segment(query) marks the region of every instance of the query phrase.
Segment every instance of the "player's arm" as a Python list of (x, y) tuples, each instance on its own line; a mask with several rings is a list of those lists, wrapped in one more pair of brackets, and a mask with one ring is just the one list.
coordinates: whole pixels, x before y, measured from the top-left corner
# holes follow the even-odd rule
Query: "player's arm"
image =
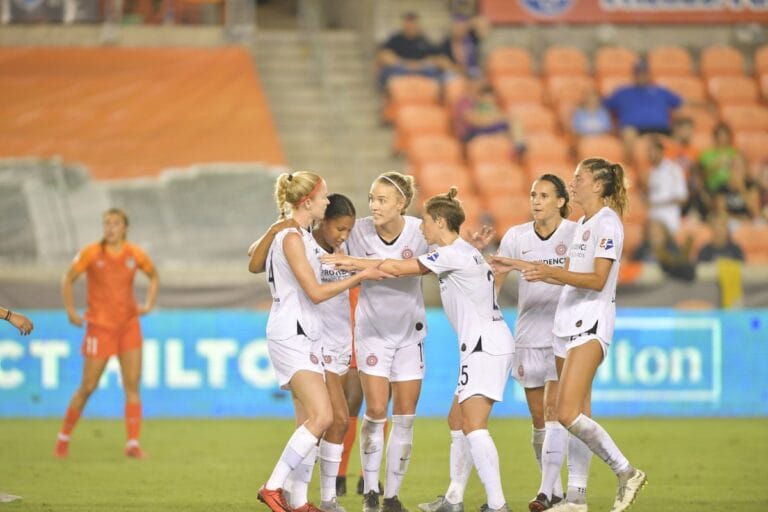
[(144, 272), (149, 279), (149, 285), (144, 305), (139, 308), (139, 314), (146, 314), (154, 308), (159, 288), (159, 276), (156, 268), (153, 266)]
[(275, 236), (282, 230), (293, 227), (300, 228), (297, 222), (292, 218), (288, 218), (277, 222), (268, 228), (267, 232), (250, 246), (248, 250), (249, 260), (249, 264), (248, 268), (249, 272), (257, 274), (264, 272), (266, 268), (266, 261), (268, 253)]
[(11, 311), (11, 310), (0, 306), (0, 318), (2, 318), (18, 329), (20, 334), (25, 335), (29, 334), (33, 329), (33, 324), (27, 317), (19, 313)]
[(62, 279), (61, 290), (62, 297), (65, 309), (70, 323), (77, 326), (82, 326), (83, 322), (75, 307), (72, 288), (74, 283), (80, 276), (82, 272), (72, 265)]
[(378, 280), (393, 276), (384, 272), (375, 266), (369, 267), (344, 280), (321, 284), (319, 284), (306, 256), (303, 241), (298, 233), (290, 233), (283, 239), (283, 248), (287, 261), (299, 284), (313, 303), (317, 304), (331, 298), (348, 289), (358, 285), (365, 279), (374, 279)]
[(565, 268), (551, 266), (539, 263), (533, 265), (533, 268), (523, 271), (522, 276), (529, 281), (535, 281), (556, 282), (573, 286), (579, 288), (583, 288), (598, 291), (602, 290), (608, 278), (614, 260), (606, 258), (599, 257), (594, 259), (594, 265), (593, 272), (587, 273), (569, 271)]
[(403, 260), (395, 259), (379, 259), (357, 258), (341, 254), (322, 255), (321, 259), (324, 263), (333, 264), (338, 268), (342, 270), (353, 271), (361, 271), (372, 268), (377, 268), (388, 274), (396, 277), (418, 275), (422, 275), (431, 271), (421, 264), (416, 257)]

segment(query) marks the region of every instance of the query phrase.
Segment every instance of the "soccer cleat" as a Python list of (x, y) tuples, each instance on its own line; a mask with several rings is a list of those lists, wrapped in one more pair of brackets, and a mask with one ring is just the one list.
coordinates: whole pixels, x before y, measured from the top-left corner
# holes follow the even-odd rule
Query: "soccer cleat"
[(610, 512), (622, 512), (628, 509), (634, 501), (638, 493), (645, 485), (647, 481), (647, 477), (644, 472), (636, 468), (630, 468), (630, 470), (618, 476), (619, 481), (616, 499)]
[(0, 503), (8, 503), (20, 500), (22, 499), (20, 496), (8, 494), (4, 492), (0, 491)]
[(57, 440), (54, 452), (54, 456), (58, 458), (68, 458), (68, 453), (69, 441)]
[(325, 512), (346, 512), (344, 508), (338, 504), (336, 496), (329, 501), (321, 501), (320, 509)]
[(288, 504), (283, 494), (283, 490), (280, 488), (273, 490), (266, 489), (263, 485), (259, 490), (257, 496), (259, 500), (265, 504), (274, 512), (293, 512), (293, 509)]
[(552, 508), (549, 509), (550, 512), (588, 512), (587, 504), (579, 504), (561, 501), (556, 504), (553, 504)]
[(543, 512), (543, 511), (551, 508), (552, 506), (551, 500), (543, 493), (539, 493), (533, 500), (529, 501), (528, 508), (530, 512)]
[(402, 503), (397, 496), (394, 496), (390, 498), (384, 498), (382, 504), (381, 508), (381, 512), (408, 512), (408, 509), (405, 508)]
[(375, 491), (370, 491), (363, 495), (363, 503), (362, 512), (379, 512), (379, 498), (380, 494)]
[(483, 503), (480, 508), (480, 512), (510, 512), (506, 503), (501, 506), (501, 507), (497, 509), (493, 509), (489, 507), (487, 503)]
[(124, 452), (127, 457), (139, 459), (143, 459), (148, 457), (148, 454), (141, 449), (138, 445), (131, 444), (131, 445), (126, 446)]
[(310, 502), (308, 502), (303, 505), (297, 508), (293, 509), (294, 512), (325, 512), (313, 504)]
[(556, 496), (558, 495), (553, 495), (551, 499), (550, 500), (551, 505), (554, 506), (559, 503), (563, 501), (564, 497)]
[(336, 495), (340, 497), (341, 496), (346, 496), (347, 492), (346, 480), (346, 476), (336, 476)]
[(418, 507), (422, 512), (464, 512), (464, 507), (463, 502), (455, 504), (450, 503), (443, 495), (439, 495), (433, 502), (419, 504)]

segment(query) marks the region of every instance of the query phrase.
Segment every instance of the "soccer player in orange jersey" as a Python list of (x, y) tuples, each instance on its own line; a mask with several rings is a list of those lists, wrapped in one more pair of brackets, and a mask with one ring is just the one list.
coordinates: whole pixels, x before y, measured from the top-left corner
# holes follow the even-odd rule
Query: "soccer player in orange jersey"
[[(141, 248), (125, 240), (129, 222), (126, 213), (114, 207), (103, 214), (103, 239), (87, 246), (78, 253), (62, 282), (62, 294), (69, 321), (79, 327), (83, 325), (83, 319), (75, 309), (72, 290), (73, 283), (85, 272), (87, 279), (87, 309), (84, 317), (86, 329), (82, 345), (82, 353), (85, 359), (81, 384), (72, 397), (57, 440), (55, 451), (57, 457), (67, 457), (70, 436), (90, 396), (95, 389), (110, 357), (117, 354), (120, 363), (122, 380), (126, 398), (125, 415), (127, 433), (126, 456), (140, 458), (145, 456), (139, 445), (141, 414), (139, 384), (141, 368), (142, 336), (138, 316), (150, 311), (154, 306), (159, 286), (159, 278), (153, 263)], [(151, 280), (144, 305), (138, 307), (133, 296), (133, 280), (138, 268)]]

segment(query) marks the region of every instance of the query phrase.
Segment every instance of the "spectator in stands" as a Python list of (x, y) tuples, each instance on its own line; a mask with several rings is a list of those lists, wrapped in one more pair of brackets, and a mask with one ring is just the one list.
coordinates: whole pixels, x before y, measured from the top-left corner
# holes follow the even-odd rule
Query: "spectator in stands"
[(648, 149), (648, 159), (651, 167), (647, 180), (647, 190), (648, 212), (649, 218), (662, 222), (669, 231), (673, 233), (677, 231), (681, 222), (681, 209), (688, 198), (688, 190), (683, 169), (675, 162), (664, 157), (663, 150), (663, 145), (659, 136), (655, 136), (649, 140)]
[(716, 125), (713, 130), (714, 140), (714, 144), (702, 152), (699, 159), (707, 192), (714, 194), (728, 182), (732, 166), (739, 154), (738, 150), (734, 146), (732, 140), (732, 132), (730, 128), (727, 124), (721, 122)]
[(596, 90), (588, 90), (581, 103), (574, 112), (571, 119), (571, 127), (574, 134), (578, 136), (607, 134), (612, 131), (613, 125), (610, 113), (603, 105), (601, 98)]
[(682, 248), (678, 247), (664, 223), (650, 218), (645, 229), (645, 237), (642, 243), (635, 251), (632, 257), (633, 260), (649, 263), (658, 263), (664, 274), (672, 278), (691, 282), (695, 277), (695, 266), (690, 260), (690, 251), (692, 244), (692, 238), (688, 239)]
[(698, 255), (698, 262), (713, 262), (723, 258), (744, 261), (744, 253), (741, 247), (730, 238), (728, 217), (725, 215), (714, 215), (710, 222), (713, 235), (712, 241), (703, 246)]
[(462, 14), (454, 14), (450, 32), (438, 47), (436, 52), (439, 65), (448, 73), (463, 74), (472, 77), (478, 77), (482, 75), (480, 44), (487, 31), (487, 24), (484, 19), (480, 17), (470, 18)]
[(412, 75), (420, 75), (440, 80), (442, 76), (442, 71), (436, 63), (436, 49), (423, 33), (420, 24), (418, 14), (411, 12), (403, 14), (401, 30), (390, 37), (378, 52), (377, 60), (380, 70), (379, 82), (381, 87), (385, 87), (388, 80), (391, 76)]
[(633, 149), (635, 140), (639, 134), (656, 133), (667, 135), (671, 134), (670, 115), (672, 111), (682, 105), (682, 99), (676, 94), (665, 88), (651, 83), (647, 63), (641, 59), (635, 64), (633, 77), (635, 81), (632, 85), (621, 87), (604, 101), (605, 106), (617, 117), (619, 130), (624, 144), (627, 161), (633, 161)]
[(717, 190), (714, 197), (715, 212), (719, 215), (725, 214), (733, 219), (753, 221), (761, 217), (760, 192), (757, 184), (748, 177), (746, 159), (738, 153), (731, 163), (728, 181)]
[(453, 114), (453, 122), (456, 135), (462, 142), (467, 142), (477, 135), (500, 134), (510, 133), (510, 124), (507, 118), (499, 108), (491, 86), (481, 78), (474, 78), (470, 77), (464, 94), (456, 101)]
[(698, 150), (692, 145), (693, 129), (694, 125), (692, 119), (688, 117), (675, 118), (672, 124), (672, 135), (665, 143), (665, 157), (675, 162), (683, 169), (688, 189), (688, 201), (683, 205), (682, 212), (683, 216), (690, 214), (695, 214), (701, 219), (706, 218), (708, 212), (711, 208), (711, 197), (707, 194), (698, 161)]

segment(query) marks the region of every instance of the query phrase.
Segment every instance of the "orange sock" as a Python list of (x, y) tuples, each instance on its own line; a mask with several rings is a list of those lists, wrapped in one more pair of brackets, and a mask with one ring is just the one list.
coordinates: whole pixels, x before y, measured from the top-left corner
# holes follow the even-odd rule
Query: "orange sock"
[(127, 436), (129, 441), (138, 441), (140, 432), (141, 422), (141, 402), (135, 403), (126, 403), (125, 410), (125, 416)]
[[(71, 407), (68, 407), (62, 425), (60, 432), (60, 440), (67, 441), (71, 433), (75, 427), (81, 415), (81, 411), (75, 409)], [(61, 436), (65, 436), (67, 439), (61, 439)]]
[(356, 436), (358, 417), (348, 417), (348, 428), (343, 441), (343, 445), (344, 447), (338, 473), (339, 476), (346, 476), (349, 461), (352, 447), (354, 443)]

